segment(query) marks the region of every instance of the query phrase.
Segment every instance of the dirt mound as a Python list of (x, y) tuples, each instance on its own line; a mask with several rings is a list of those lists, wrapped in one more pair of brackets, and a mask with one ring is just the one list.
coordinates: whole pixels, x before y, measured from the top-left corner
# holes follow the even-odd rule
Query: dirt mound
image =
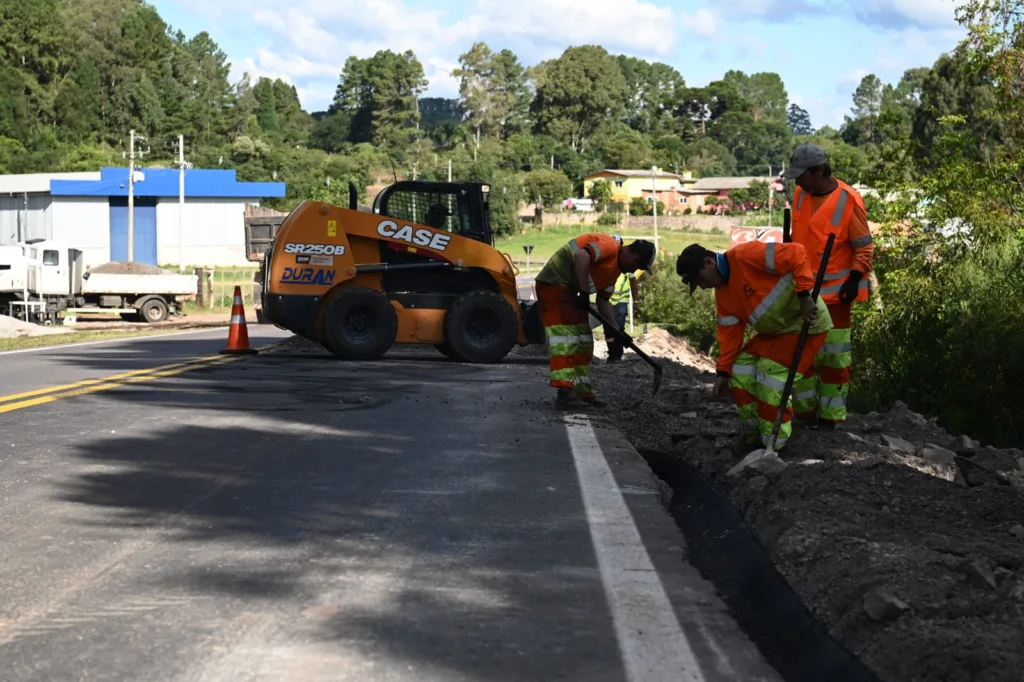
[(838, 431), (796, 430), (777, 468), (726, 474), (753, 446), (741, 444), (734, 406), (708, 400), (714, 376), (705, 362), (669, 367), (662, 390), (652, 400), (644, 363), (626, 362), (595, 371), (595, 387), (610, 400), (610, 416), (637, 447), (658, 450), (692, 463), (720, 486), (753, 528), (780, 571), (808, 607), (838, 641), (861, 658), (884, 682), (911, 682), (942, 679), (1005, 682), (1018, 679), (1024, 660), (1019, 624), (1024, 612), (1024, 458), (1019, 450), (985, 448), (965, 436), (953, 437), (930, 420), (899, 403), (885, 414), (855, 415)]
[(638, 346), (650, 356), (669, 360), (701, 370), (713, 371), (715, 367), (714, 361), (694, 348), (684, 339), (674, 336), (662, 329), (652, 328), (636, 340)]
[(56, 326), (44, 326), (26, 322), (6, 315), (0, 315), (0, 338), (16, 338), (47, 335), (73, 333), (73, 330), (67, 328)]
[(121, 274), (144, 275), (178, 274), (155, 266), (133, 262), (108, 262), (95, 267), (90, 268), (88, 272), (100, 274)]

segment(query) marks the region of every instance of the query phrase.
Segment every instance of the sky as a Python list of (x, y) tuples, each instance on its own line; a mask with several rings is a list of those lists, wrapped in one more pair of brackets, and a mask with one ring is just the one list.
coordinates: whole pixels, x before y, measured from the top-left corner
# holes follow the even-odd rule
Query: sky
[(841, 125), (851, 106), (851, 95), (863, 76), (871, 72), (887, 83), (896, 83), (907, 68), (932, 65), (939, 54), (952, 50), (965, 33), (955, 20), (955, 0), (714, 0), (520, 0), (501, 2), (490, 0), (260, 0), (149, 0), (168, 24), (190, 36), (206, 30), (229, 56), (235, 83), (247, 71), (253, 80), (261, 76), (280, 78), (294, 85), (307, 112), (326, 109), (333, 97), (344, 62), (350, 55), (366, 58), (381, 49), (414, 50), (430, 83), (425, 96), (458, 97), (458, 82), (450, 76), (461, 55), (476, 41), (485, 41), (494, 52), (509, 47), (526, 66), (559, 56), (569, 45), (598, 44), (613, 54), (626, 54), (675, 66), (690, 87), (704, 86), (733, 68), (746, 72), (773, 71), (781, 75), (791, 100), (809, 111), (813, 127)]

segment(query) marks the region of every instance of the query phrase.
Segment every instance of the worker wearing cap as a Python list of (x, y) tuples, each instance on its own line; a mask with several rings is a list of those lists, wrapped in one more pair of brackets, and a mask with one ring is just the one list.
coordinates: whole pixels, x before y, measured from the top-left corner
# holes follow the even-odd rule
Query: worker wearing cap
[[(728, 397), (730, 389), (749, 439), (768, 445), (790, 368), (793, 364), (803, 320), (810, 321), (810, 326), (803, 350), (796, 364), (796, 379), (812, 371), (814, 359), (832, 326), (827, 306), (819, 298), (816, 302), (810, 297), (814, 284), (815, 274), (803, 246), (795, 243), (769, 243), (754, 241), (735, 246), (723, 253), (716, 253), (696, 244), (687, 247), (677, 259), (677, 273), (690, 288), (691, 296), (696, 287), (715, 290), (719, 355), (716, 363), (717, 377), (714, 386), (714, 398), (723, 400)], [(775, 448), (781, 449), (792, 434), (792, 409), (786, 404)], [(751, 326), (757, 333), (744, 345), (745, 328)]]
[(852, 352), (851, 341), (851, 319), (853, 302), (869, 300), (869, 275), (873, 267), (874, 246), (862, 197), (854, 188), (832, 176), (826, 152), (820, 146), (805, 142), (796, 148), (783, 176), (795, 180), (792, 214), (792, 241), (805, 247), (815, 269), (819, 266), (829, 234), (836, 236), (819, 297), (827, 304), (834, 325), (816, 361), (817, 370), (795, 386), (793, 400), (798, 421), (818, 424), (819, 428), (834, 428), (836, 424), (846, 420)]
[(645, 240), (638, 240), (624, 246), (620, 237), (592, 232), (573, 239), (556, 251), (536, 277), (536, 292), (550, 355), (550, 385), (557, 389), (556, 407), (566, 408), (579, 401), (595, 407), (603, 407), (605, 403), (595, 396), (590, 381), (594, 344), (589, 321), (590, 295), (596, 294), (598, 311), (608, 319), (614, 321), (615, 311), (610, 302), (616, 281), (622, 272), (631, 273), (642, 267), (649, 268), (655, 254), (653, 243)]

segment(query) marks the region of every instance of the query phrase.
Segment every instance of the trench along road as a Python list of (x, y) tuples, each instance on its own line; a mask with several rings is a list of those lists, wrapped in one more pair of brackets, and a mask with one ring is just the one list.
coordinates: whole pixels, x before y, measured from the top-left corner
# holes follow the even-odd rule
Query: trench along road
[(252, 344), (266, 349), (257, 357), (221, 357), (225, 329), (0, 354), (0, 647), (5, 680), (92, 680), (455, 681), (621, 680), (662, 682), (778, 679), (696, 571), (683, 562), (684, 542), (660, 502), (653, 476), (620, 434), (582, 416), (552, 413), (542, 360), (519, 357), (497, 366), (459, 365), (433, 352), (394, 350), (379, 362), (356, 364), (273, 346), (286, 336), (272, 327), (249, 325)]

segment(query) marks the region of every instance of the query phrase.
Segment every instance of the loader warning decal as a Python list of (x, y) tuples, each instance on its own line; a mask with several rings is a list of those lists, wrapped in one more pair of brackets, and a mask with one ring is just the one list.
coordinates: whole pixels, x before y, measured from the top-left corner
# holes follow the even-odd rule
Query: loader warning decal
[(396, 222), (389, 220), (383, 220), (377, 227), (378, 234), (384, 237), (404, 241), (408, 243), (429, 248), (438, 251), (444, 251), (447, 247), (452, 235), (421, 228), (414, 229), (410, 224), (399, 228)]
[(324, 286), (329, 286), (333, 284), (336, 275), (335, 271), (322, 268), (300, 267), (285, 267), (280, 280), (282, 284), (297, 285)]
[(337, 224), (335, 220), (327, 220), (327, 237), (335, 237), (337, 233)]

